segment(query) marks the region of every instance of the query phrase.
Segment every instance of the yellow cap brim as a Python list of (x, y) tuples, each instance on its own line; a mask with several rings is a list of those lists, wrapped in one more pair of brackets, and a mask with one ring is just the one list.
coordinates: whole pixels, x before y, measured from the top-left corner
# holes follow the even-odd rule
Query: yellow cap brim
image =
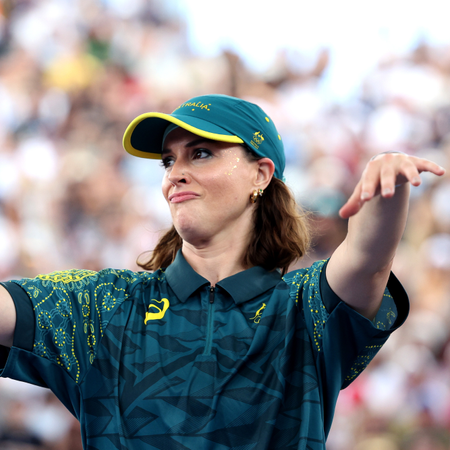
[[(159, 152), (144, 151), (136, 148), (131, 144), (133, 134), (137, 126), (147, 119), (154, 118), (161, 119), (174, 124), (196, 135), (209, 139), (225, 142), (241, 144), (245, 142), (237, 136), (233, 135), (210, 132), (198, 127), (200, 125), (205, 125), (204, 128), (208, 128), (209, 123), (197, 119), (193, 119), (197, 126), (195, 126), (179, 119), (171, 115), (157, 112), (150, 112), (138, 116), (128, 126), (124, 134), (122, 143), (125, 150), (132, 155), (143, 158), (154, 159), (161, 159), (162, 144), (162, 140), (155, 145), (159, 145)], [(149, 143), (153, 137), (149, 135)]]

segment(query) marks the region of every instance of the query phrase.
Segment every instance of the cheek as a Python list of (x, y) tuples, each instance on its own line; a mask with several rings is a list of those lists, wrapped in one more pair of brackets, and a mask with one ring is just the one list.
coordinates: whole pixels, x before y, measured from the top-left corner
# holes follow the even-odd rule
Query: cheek
[(250, 195), (250, 192), (248, 184), (242, 176), (236, 172), (232, 174), (223, 176), (214, 183), (210, 184), (215, 186), (211, 193), (216, 199), (220, 199), (220, 203), (232, 205), (243, 204)]
[(163, 195), (166, 200), (168, 199), (169, 191), (171, 183), (168, 180), (167, 175), (164, 175), (164, 177), (162, 181), (162, 188), (161, 188)]
[(227, 159), (228, 161), (226, 165), (225, 172), (226, 176), (231, 176), (235, 173), (239, 173), (239, 170), (241, 166), (242, 155), (239, 152), (230, 150), (228, 151), (227, 152)]

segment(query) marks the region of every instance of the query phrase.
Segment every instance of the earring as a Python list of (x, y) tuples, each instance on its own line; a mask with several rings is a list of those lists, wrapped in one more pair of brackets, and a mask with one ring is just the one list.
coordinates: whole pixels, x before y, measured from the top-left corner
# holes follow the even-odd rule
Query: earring
[(259, 195), (260, 198), (263, 194), (263, 189), (256, 190), (255, 188), (252, 193), (250, 197), (251, 204), (252, 203), (256, 203)]

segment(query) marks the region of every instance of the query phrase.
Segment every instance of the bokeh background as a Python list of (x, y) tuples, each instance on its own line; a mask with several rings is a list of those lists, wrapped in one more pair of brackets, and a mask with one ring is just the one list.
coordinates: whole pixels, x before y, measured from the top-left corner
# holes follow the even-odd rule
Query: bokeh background
[[(395, 149), (431, 159), (450, 169), (450, 39), (446, 1), (284, 1), (229, 0), (221, 3), (201, 0), (2, 0), (0, 10), (0, 279), (7, 280), (71, 268), (98, 269), (107, 267), (137, 269), (136, 258), (151, 248), (171, 220), (159, 189), (163, 171), (158, 163), (127, 156), (120, 144), (124, 130), (133, 117), (150, 110), (170, 112), (189, 97), (209, 93), (224, 93), (259, 103), (274, 120), (284, 140), (287, 157), (286, 179), (299, 202), (314, 213), (315, 240), (312, 252), (294, 267), (308, 266), (313, 260), (328, 257), (345, 236), (346, 224), (336, 213), (353, 189), (367, 160), (376, 153)], [(390, 340), (364, 373), (341, 394), (328, 444), (328, 450), (450, 450), (450, 176), (439, 179), (424, 175), (422, 186), (413, 190), (408, 224), (393, 269), (408, 291), (412, 305), (409, 320)], [(79, 425), (47, 390), (0, 379), (0, 449), (80, 450)]]

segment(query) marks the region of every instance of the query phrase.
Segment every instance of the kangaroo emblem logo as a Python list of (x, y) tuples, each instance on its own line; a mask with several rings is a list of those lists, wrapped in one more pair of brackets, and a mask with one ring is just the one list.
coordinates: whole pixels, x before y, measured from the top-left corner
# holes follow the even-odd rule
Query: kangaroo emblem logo
[(258, 144), (261, 144), (264, 140), (264, 138), (261, 132), (259, 131), (257, 132), (255, 132), (253, 136), (253, 140)]
[(255, 316), (249, 319), (254, 321), (254, 323), (259, 323), (261, 319), (263, 310), (265, 309), (266, 305), (265, 303), (262, 303), (262, 305), (260, 309), (256, 312)]
[[(160, 300), (153, 299), (151, 300), (160, 303), (162, 303), (162, 309), (156, 305), (151, 303), (148, 307), (148, 311), (145, 316), (144, 324), (147, 324), (148, 321), (162, 319), (164, 316), (170, 305), (169, 301), (167, 298), (163, 298)], [(154, 308), (157, 312), (150, 312), (150, 308)]]

